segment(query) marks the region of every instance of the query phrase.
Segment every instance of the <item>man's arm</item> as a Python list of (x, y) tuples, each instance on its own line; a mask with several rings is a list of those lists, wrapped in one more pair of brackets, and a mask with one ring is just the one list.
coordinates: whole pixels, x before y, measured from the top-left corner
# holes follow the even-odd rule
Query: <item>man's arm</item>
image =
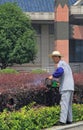
[(58, 78), (62, 76), (64, 72), (64, 69), (62, 67), (58, 67), (55, 71), (50, 77), (49, 75), (49, 79), (56, 78)]

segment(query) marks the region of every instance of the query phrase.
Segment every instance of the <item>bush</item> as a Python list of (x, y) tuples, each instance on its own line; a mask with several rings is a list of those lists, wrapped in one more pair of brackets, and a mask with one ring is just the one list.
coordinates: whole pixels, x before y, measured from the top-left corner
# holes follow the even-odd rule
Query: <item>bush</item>
[(10, 74), (13, 73), (11, 74), (18, 73), (16, 70), (8, 68), (0, 70), (0, 74), (4, 74), (3, 73), (7, 74), (8, 73)]
[(39, 74), (46, 73), (46, 71), (41, 69), (35, 69), (31, 71), (33, 72), (31, 73)]
[(74, 78), (75, 86), (74, 98), (74, 102), (79, 103), (83, 103), (83, 73), (75, 73), (73, 74)]
[[(0, 111), (3, 111), (4, 108), (9, 108), (9, 110), (19, 109), (20, 108), (34, 101), (38, 104), (49, 106), (52, 106), (56, 104), (59, 104), (60, 98), (59, 91), (57, 90), (52, 89), (50, 90), (47, 88), (46, 87), (44, 83), (45, 78), (46, 78), (50, 75), (47, 73), (16, 73), (12, 74), (5, 73), (7, 74), (1, 73), (0, 76)], [(76, 75), (74, 75), (75, 85), (74, 102), (77, 103), (83, 103), (83, 92), (82, 83), (78, 82), (79, 84), (77, 85), (78, 78), (76, 73)], [(81, 80), (82, 82), (82, 77), (81, 76)]]
[(1, 92), (0, 97), (0, 111), (1, 111), (5, 108), (9, 108), (9, 110), (18, 109), (23, 106), (29, 104), (29, 103), (34, 101), (39, 104), (46, 105), (53, 105), (55, 102), (56, 95), (54, 91), (55, 90), (50, 90), (47, 88), (46, 87), (44, 83), (44, 79), (49, 75), (46, 73), (42, 74), (22, 73), (18, 73), (16, 74), (0, 74), (0, 94)]
[[(0, 129), (3, 130), (39, 130), (50, 127), (54, 125), (57, 125), (57, 123), (59, 120), (60, 107), (59, 106), (47, 107), (43, 107), (43, 106), (38, 108), (37, 106), (37, 108), (35, 107), (31, 108), (30, 106), (26, 106), (22, 108), (18, 111), (9, 112), (6, 110), (3, 111), (5, 112), (0, 113)], [(74, 122), (80, 121), (83, 120), (83, 105), (81, 105), (73, 104), (73, 116)]]
[(17, 129), (22, 130), (39, 130), (43, 128), (46, 128), (52, 126), (52, 125), (57, 123), (59, 119), (59, 108), (60, 110), (59, 106), (53, 107), (49, 107), (31, 108), (27, 106), (24, 107), (20, 109), (22, 110), (20, 110), (15, 112), (15, 111), (11, 113), (5, 110), (2, 114), (1, 112), (0, 119), (0, 128), (3, 130), (19, 130)]
[(74, 122), (81, 121), (83, 120), (83, 104), (74, 104), (73, 107), (73, 118)]
[(82, 86), (83, 88), (83, 73), (74, 73), (74, 79), (75, 85), (81, 88)]

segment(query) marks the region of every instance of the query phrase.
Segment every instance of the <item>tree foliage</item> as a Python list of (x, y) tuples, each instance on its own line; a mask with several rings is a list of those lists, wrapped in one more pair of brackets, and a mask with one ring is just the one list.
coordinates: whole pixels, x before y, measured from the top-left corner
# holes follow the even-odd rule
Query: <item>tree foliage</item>
[(31, 24), (30, 18), (23, 12), (22, 11), (16, 4), (17, 3), (6, 3), (2, 5), (0, 5), (0, 64), (1, 69), (5, 68), (10, 65), (13, 65), (13, 63), (21, 64), (25, 63), (34, 62), (34, 61), (36, 57), (37, 49), (35, 36), (35, 32), (32, 27)]

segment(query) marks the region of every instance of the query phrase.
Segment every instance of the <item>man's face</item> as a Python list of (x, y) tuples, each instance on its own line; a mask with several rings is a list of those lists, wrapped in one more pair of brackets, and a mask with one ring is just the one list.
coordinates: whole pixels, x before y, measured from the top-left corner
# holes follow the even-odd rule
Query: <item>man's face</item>
[(58, 56), (52, 56), (52, 58), (55, 64), (56, 64), (60, 61), (60, 57)]

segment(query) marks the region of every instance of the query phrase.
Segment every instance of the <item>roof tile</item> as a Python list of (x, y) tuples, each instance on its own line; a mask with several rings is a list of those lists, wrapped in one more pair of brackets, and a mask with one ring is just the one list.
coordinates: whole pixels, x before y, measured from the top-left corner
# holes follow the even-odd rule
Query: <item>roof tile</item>
[[(6, 2), (17, 2), (17, 4), (21, 7), (23, 11), (28, 12), (54, 12), (54, 1), (56, 0), (0, 0), (0, 4), (2, 4)], [(69, 0), (69, 5), (70, 5), (74, 4), (77, 0)]]

